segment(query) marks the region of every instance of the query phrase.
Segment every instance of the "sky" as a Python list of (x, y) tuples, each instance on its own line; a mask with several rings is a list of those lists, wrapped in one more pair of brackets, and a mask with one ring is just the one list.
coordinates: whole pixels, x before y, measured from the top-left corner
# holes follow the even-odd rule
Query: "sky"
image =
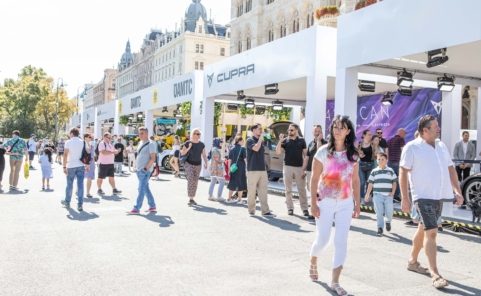
[[(27, 65), (42, 68), (58, 82), (61, 77), (70, 97), (74, 97), (85, 83), (95, 83), (103, 79), (103, 69), (116, 67), (125, 49), (126, 42), (130, 39), (132, 52), (139, 51), (144, 37), (152, 29), (172, 30), (178, 26), (192, 0), (139, 0), (131, 1), (119, 0), (115, 1), (97, 0), (0, 0), (0, 85), (7, 78), (16, 78), (21, 69)], [(201, 2), (217, 24), (228, 24), (230, 20), (230, 0), (202, 0)]]

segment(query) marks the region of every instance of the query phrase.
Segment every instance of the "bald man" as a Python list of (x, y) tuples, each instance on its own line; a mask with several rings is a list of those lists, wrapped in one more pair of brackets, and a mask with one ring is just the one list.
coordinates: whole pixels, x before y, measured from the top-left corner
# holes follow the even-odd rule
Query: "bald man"
[[(401, 155), (402, 149), (405, 145), (405, 140), (406, 132), (404, 128), (400, 128), (395, 136), (388, 141), (388, 166), (392, 168), (395, 172), (399, 178), (399, 166)], [(399, 187), (398, 185), (394, 197), (396, 200), (400, 201), (400, 194)]]

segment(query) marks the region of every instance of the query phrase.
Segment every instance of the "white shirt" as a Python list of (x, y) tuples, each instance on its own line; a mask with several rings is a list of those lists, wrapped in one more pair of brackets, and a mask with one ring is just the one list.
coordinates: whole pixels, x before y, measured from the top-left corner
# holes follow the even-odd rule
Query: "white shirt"
[(84, 144), (84, 141), (82, 140), (78, 137), (75, 137), (68, 140), (65, 143), (65, 150), (69, 149), (68, 156), (66, 167), (68, 168), (72, 168), (83, 167), (84, 165), (80, 160)]
[(33, 152), (36, 153), (37, 149), (37, 143), (34, 139), (30, 138), (28, 142), (28, 150), (29, 152)]
[(466, 142), (462, 141), (463, 152), (464, 154), (464, 159), (466, 159), (467, 150), (468, 144), (468, 142)]
[(409, 170), (408, 176), (413, 200), (424, 199), (438, 200), (445, 199), (453, 199), (453, 194), (448, 167), (454, 166), (447, 148), (443, 142), (436, 140), (434, 147), (426, 143), (422, 138), (418, 138), (408, 143), (404, 148), (401, 155), (400, 166)]

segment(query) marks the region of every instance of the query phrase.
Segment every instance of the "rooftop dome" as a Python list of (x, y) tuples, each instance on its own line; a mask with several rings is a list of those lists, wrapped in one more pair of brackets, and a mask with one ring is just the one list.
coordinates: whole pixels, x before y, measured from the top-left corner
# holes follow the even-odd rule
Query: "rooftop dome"
[(201, 17), (204, 22), (207, 22), (207, 15), (205, 7), (201, 4), (201, 0), (192, 0), (192, 2), (186, 11), (185, 16), (185, 30), (188, 31), (195, 32), (197, 22)]
[(131, 51), (130, 45), (130, 41), (128, 41), (126, 45), (126, 47), (125, 51), (122, 56), (119, 65), (119, 70), (125, 69), (126, 68), (132, 64), (133, 64), (133, 59), (134, 61), (133, 55)]

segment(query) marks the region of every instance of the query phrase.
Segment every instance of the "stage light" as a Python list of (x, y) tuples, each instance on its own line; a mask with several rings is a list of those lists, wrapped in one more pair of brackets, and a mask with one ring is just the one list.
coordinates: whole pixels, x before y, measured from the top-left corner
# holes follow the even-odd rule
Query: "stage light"
[(278, 83), (275, 83), (271, 84), (265, 85), (265, 95), (274, 95), (278, 93), (279, 92)]
[(392, 92), (386, 92), (383, 96), (382, 100), (381, 101), (382, 104), (386, 106), (394, 105), (393, 104), (393, 96), (394, 96)]
[(366, 92), (374, 92), (375, 90), (375, 83), (374, 81), (360, 80), (358, 86), (359, 90)]
[(275, 100), (277, 101), (272, 102), (272, 109), (275, 111), (281, 111), (283, 108), (283, 102), (279, 100)]
[(245, 99), (245, 108), (250, 109), (254, 108), (255, 106), (255, 101), (252, 99)]
[(239, 90), (238, 92), (237, 90), (237, 100), (243, 100), (247, 97), (244, 95), (244, 91), (243, 90)]
[(403, 96), (412, 96), (412, 86), (410, 87), (402, 87), (401, 85), (398, 89), (398, 93)]
[(454, 76), (449, 76), (445, 74), (444, 76), (440, 77), (437, 78), (438, 88), (440, 90), (444, 92), (451, 92), (454, 88), (455, 87), (454, 80), (455, 80)]
[(448, 48), (441, 48), (443, 49), (438, 49), (430, 51), (428, 51), (428, 61), (426, 65), (429, 68), (437, 66), (443, 64), (449, 60), (448, 56), (446, 55), (447, 49)]
[(238, 104), (234, 104), (231, 103), (227, 104), (227, 110), (232, 111), (237, 111), (238, 109)]
[(412, 87), (413, 81), (413, 73), (407, 72), (406, 69), (403, 69), (403, 71), (397, 72), (397, 76), (398, 80), (397, 81), (397, 85), (401, 87), (406, 88)]

